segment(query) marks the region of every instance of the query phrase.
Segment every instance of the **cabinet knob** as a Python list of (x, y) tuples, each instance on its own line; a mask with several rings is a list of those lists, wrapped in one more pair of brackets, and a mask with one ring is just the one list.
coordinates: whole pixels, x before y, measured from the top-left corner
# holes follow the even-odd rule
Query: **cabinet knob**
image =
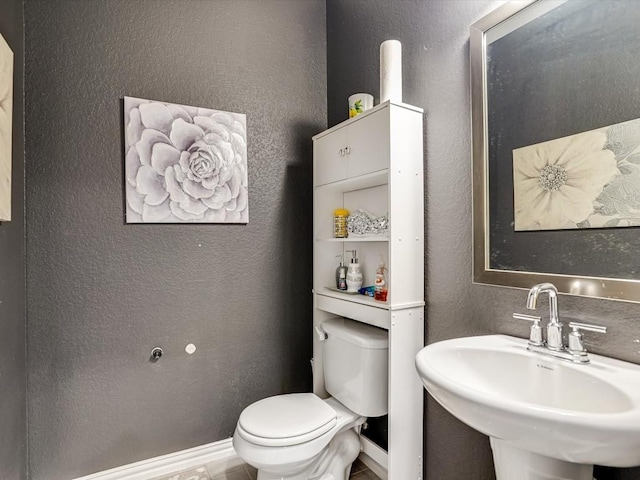
[(344, 156), (344, 149), (340, 149), (339, 151), (339, 155), (342, 156)]
[(349, 147), (345, 147), (344, 151), (346, 155), (350, 154), (350, 149)]

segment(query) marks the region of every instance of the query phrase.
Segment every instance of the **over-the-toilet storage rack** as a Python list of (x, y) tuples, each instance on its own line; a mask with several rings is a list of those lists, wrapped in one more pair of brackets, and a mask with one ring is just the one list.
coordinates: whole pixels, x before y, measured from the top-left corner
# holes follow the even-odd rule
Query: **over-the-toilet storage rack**
[[(389, 336), (389, 378), (388, 451), (384, 451), (368, 440), (363, 438), (364, 451), (388, 471), (388, 480), (421, 480), (423, 465), (423, 388), (415, 369), (414, 360), (416, 354), (424, 345), (424, 270), (423, 167), (423, 110), (413, 106), (388, 101), (314, 136), (314, 265), (313, 280), (314, 302), (314, 328), (328, 319), (340, 316), (386, 329)], [(337, 255), (344, 254), (346, 263), (351, 256), (344, 251), (356, 249), (363, 269), (365, 286), (372, 285), (381, 254), (387, 264), (388, 301), (380, 302), (362, 295), (351, 295), (326, 288), (335, 286), (335, 270), (338, 265)], [(338, 208), (344, 208), (352, 212), (360, 208), (376, 216), (389, 214), (389, 235), (338, 239), (333, 237), (333, 211)], [(314, 335), (314, 392), (323, 397), (327, 396), (324, 386), (320, 343)]]

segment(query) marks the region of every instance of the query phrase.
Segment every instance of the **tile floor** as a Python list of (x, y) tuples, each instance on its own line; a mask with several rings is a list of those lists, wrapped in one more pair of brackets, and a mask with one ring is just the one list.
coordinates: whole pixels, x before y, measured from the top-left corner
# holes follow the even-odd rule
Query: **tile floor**
[[(219, 464), (212, 464), (158, 478), (152, 480), (256, 480), (257, 476), (256, 469), (244, 463), (230, 465), (221, 473)], [(380, 480), (366, 465), (359, 460), (355, 460), (351, 471), (350, 480)]]

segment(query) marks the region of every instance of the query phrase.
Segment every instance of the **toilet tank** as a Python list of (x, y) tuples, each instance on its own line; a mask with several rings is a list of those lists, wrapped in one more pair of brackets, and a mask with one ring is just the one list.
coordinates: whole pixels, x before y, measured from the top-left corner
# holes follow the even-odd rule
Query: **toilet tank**
[(348, 319), (337, 318), (325, 321), (322, 326), (328, 337), (322, 344), (325, 387), (329, 394), (355, 413), (368, 417), (382, 416), (388, 413), (388, 334), (385, 330)]

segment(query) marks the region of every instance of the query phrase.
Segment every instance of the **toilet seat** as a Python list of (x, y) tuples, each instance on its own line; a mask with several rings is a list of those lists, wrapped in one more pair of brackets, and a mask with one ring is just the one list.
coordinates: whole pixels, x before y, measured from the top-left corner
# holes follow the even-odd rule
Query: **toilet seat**
[(237, 433), (246, 440), (256, 445), (268, 447), (274, 447), (293, 446), (308, 442), (320, 437), (336, 426), (338, 414), (328, 403), (311, 393), (281, 395), (266, 398), (255, 403), (246, 408), (240, 416), (237, 426)]
[[(238, 421), (233, 438), (233, 446), (238, 455), (254, 467), (277, 476), (272, 478), (293, 478), (290, 473), (305, 468), (312, 468), (313, 464), (321, 453), (338, 433), (344, 430), (357, 427), (367, 419), (353, 412), (333, 398), (323, 400), (312, 394), (305, 394), (315, 397), (308, 405), (317, 404), (316, 399), (326, 404), (336, 415), (335, 421), (328, 422), (333, 426), (321, 435), (322, 427), (311, 432), (307, 432), (308, 437), (313, 439), (301, 443), (278, 446), (264, 445), (271, 440), (270, 435), (259, 437), (244, 430)], [(269, 399), (287, 397), (290, 395), (280, 395)], [(276, 442), (287, 443), (287, 439), (276, 440)], [(288, 441), (299, 441), (301, 438), (295, 438)]]

